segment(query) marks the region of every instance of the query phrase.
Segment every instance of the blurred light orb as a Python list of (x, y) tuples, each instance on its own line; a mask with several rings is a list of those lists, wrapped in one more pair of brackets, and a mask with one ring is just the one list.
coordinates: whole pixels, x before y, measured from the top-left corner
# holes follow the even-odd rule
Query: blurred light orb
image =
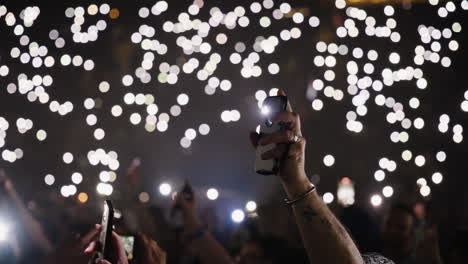
[(257, 206), (256, 202), (252, 201), (248, 201), (245, 206), (246, 211), (250, 213), (255, 212), (257, 210)]
[(334, 195), (330, 192), (328, 192), (323, 195), (323, 200), (325, 204), (329, 204), (333, 202), (334, 200)]
[(419, 167), (421, 167), (425, 165), (426, 160), (424, 156), (420, 155), (416, 156), (415, 160), (415, 164)]
[(435, 172), (432, 176), (432, 180), (434, 184), (440, 184), (443, 180), (443, 175), (439, 172)]
[(86, 193), (82, 192), (78, 194), (77, 198), (80, 203), (86, 203), (88, 200), (88, 195)]
[(141, 192), (138, 196), (139, 201), (143, 203), (147, 203), (149, 201), (150, 197), (148, 193), (146, 192)]
[(8, 235), (10, 231), (9, 232), (9, 227), (7, 223), (5, 221), (1, 220), (0, 221), (0, 241), (6, 241), (8, 239)]
[(211, 189), (208, 189), (206, 195), (209, 200), (215, 200), (219, 197), (219, 193), (217, 189), (213, 188), (209, 188)]
[(55, 180), (55, 177), (53, 175), (49, 174), (47, 174), (44, 178), (45, 183), (50, 186), (54, 184)]
[(431, 188), (429, 186), (425, 185), (421, 187), (420, 190), (420, 194), (424, 197), (425, 197), (429, 196), (431, 192)]
[(384, 197), (388, 198), (392, 196), (394, 192), (393, 188), (390, 186), (385, 186), (382, 190), (382, 195), (383, 193)]
[(323, 162), (325, 166), (330, 167), (334, 165), (335, 161), (335, 160), (334, 156), (333, 156), (329, 154), (327, 155), (323, 158)]
[(46, 131), (41, 129), (42, 130), (38, 130), (36, 134), (36, 136), (39, 141), (43, 141), (47, 138), (47, 134)]
[(410, 161), (412, 158), (412, 152), (409, 150), (404, 150), (402, 153), (402, 159), (405, 161)]
[(189, 100), (189, 98), (187, 94), (181, 93), (183, 94), (179, 94), (177, 98), (177, 101), (179, 105), (183, 106), (187, 104), (188, 104)]
[(71, 178), (73, 183), (76, 184), (80, 184), (82, 182), (83, 178), (82, 174), (77, 172), (76, 172), (72, 174)]
[(199, 129), (198, 129), (200, 134), (203, 135), (208, 135), (210, 131), (210, 129), (209, 125), (205, 124), (201, 124), (199, 127)]
[(64, 163), (68, 164), (72, 163), (74, 158), (72, 154), (69, 152), (67, 152), (63, 154), (63, 159)]
[(172, 189), (171, 185), (167, 183), (163, 183), (159, 185), (159, 191), (161, 195), (166, 196), (170, 195), (170, 194), (172, 190)]
[(418, 186), (422, 187), (423, 186), (427, 185), (427, 183), (426, 179), (422, 178), (419, 178), (416, 182)]
[(380, 182), (384, 180), (385, 178), (385, 172), (382, 170), (378, 170), (374, 173), (374, 177), (376, 181)]
[(447, 156), (445, 152), (443, 151), (439, 151), (438, 153), (437, 151), (436, 157), (437, 161), (442, 162), (444, 162), (446, 160)]
[(241, 223), (245, 218), (245, 214), (243, 210), (237, 209), (233, 211), (232, 210), (231, 217), (232, 221), (236, 223)]
[(374, 194), (373, 196), (372, 194), (370, 201), (372, 205), (372, 206), (377, 207), (381, 206), (382, 202), (382, 197), (380, 195), (376, 194)]

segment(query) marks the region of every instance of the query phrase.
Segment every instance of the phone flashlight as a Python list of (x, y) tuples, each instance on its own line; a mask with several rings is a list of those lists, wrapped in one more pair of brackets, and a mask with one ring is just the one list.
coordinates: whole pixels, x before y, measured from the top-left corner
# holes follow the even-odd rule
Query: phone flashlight
[[(284, 125), (280, 123), (274, 124), (272, 120), (279, 113), (286, 111), (288, 102), (287, 96), (270, 96), (264, 100), (261, 108), (261, 112), (264, 117), (264, 119), (260, 125), (260, 138), (265, 135), (273, 133), (284, 129)], [(279, 159), (262, 160), (261, 156), (262, 154), (276, 147), (276, 144), (272, 144), (267, 145), (263, 146), (257, 146), (256, 150), (256, 154), (255, 169), (257, 173), (264, 175), (272, 175), (277, 174), (279, 166)]]

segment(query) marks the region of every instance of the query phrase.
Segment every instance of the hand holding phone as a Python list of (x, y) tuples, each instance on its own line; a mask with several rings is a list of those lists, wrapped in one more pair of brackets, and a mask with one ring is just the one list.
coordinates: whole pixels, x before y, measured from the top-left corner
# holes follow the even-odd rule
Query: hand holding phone
[(112, 203), (109, 199), (104, 202), (104, 209), (101, 224), (102, 228), (99, 236), (98, 247), (98, 258), (103, 259), (110, 260), (111, 258), (112, 233), (113, 229), (114, 215), (114, 211)]
[[(288, 103), (288, 100), (286, 96), (270, 96), (265, 99), (261, 108), (262, 114), (265, 117), (260, 126), (260, 138), (265, 135), (277, 132), (285, 129), (286, 124), (281, 123), (275, 124), (272, 121), (276, 114), (286, 111)], [(258, 174), (267, 175), (274, 175), (278, 173), (280, 159), (276, 158), (266, 160), (262, 159), (262, 154), (266, 152), (275, 148), (277, 144), (273, 143), (266, 145), (258, 145), (256, 148), (256, 154), (255, 169)]]

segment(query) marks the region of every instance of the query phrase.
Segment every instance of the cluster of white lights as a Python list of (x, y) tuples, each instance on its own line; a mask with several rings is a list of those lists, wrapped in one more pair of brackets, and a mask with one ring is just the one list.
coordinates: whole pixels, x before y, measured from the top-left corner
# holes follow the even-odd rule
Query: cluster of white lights
[(16, 122), (16, 125), (19, 133), (23, 134), (30, 130), (33, 126), (33, 124), (32, 120), (28, 119), (20, 118), (18, 118)]
[(221, 120), (226, 123), (231, 122), (235, 122), (239, 121), (241, 116), (239, 111), (237, 110), (226, 110), (221, 113)]
[(102, 183), (102, 182), (97, 184), (96, 189), (98, 193), (98, 194), (106, 196), (110, 196), (112, 194), (113, 190), (113, 189), (112, 185), (107, 183)]
[(390, 159), (384, 157), (379, 160), (379, 167), (384, 170), (386, 169), (387, 171), (392, 172), (396, 170), (397, 166), (396, 162), (392, 160), (388, 160)]
[(109, 151), (107, 154), (105, 150), (104, 150), (100, 148), (96, 150), (90, 150), (87, 155), (88, 161), (91, 165), (96, 166), (101, 163), (104, 166), (108, 166), (109, 170), (116, 171), (120, 166), (120, 164), (118, 160), (118, 154), (114, 151)]
[[(105, 20), (98, 20), (95, 24), (88, 27), (87, 30), (82, 31), (82, 28), (85, 22), (85, 18), (86, 10), (81, 6), (74, 8), (70, 7), (65, 10), (65, 17), (73, 19), (73, 23), (71, 26), (71, 31), (73, 34), (73, 41), (77, 43), (84, 43), (93, 42), (97, 40), (100, 31), (104, 31), (107, 27), (107, 24)], [(88, 15), (93, 16), (97, 15), (99, 11), (100, 15), (107, 15), (110, 11), (110, 6), (107, 4), (102, 4), (99, 8), (96, 4), (91, 4), (87, 9)], [(52, 34), (51, 38), (55, 38), (56, 34)]]
[(465, 91), (464, 95), (464, 99), (460, 106), (463, 112), (468, 112), (468, 90), (466, 91)]
[[(294, 24), (301, 24), (308, 20), (310, 27), (319, 27), (320, 21), (315, 15), (307, 18), (304, 13), (293, 11), (289, 3), (283, 3), (275, 10), (273, 0), (252, 3), (248, 9), (238, 5), (232, 12), (223, 13), (220, 8), (214, 7), (209, 10), (210, 18), (205, 22), (195, 18), (204, 4), (202, 0), (197, 0), (184, 12), (180, 13), (175, 22), (165, 21), (162, 27), (164, 32), (178, 34), (193, 30), (197, 33), (189, 38), (187, 34), (176, 37), (176, 46), (181, 48), (185, 55), (210, 55), (203, 67), (198, 59), (194, 58), (174, 63), (163, 62), (159, 64), (157, 78), (160, 83), (173, 85), (178, 82), (181, 72), (191, 74), (195, 72), (199, 81), (207, 81), (205, 93), (212, 96), (218, 87), (225, 92), (233, 88), (230, 80), (221, 80), (213, 75), (222, 59), (221, 55), (215, 52), (216, 44), (223, 45), (232, 41), (227, 33), (218, 33), (215, 38), (216, 43), (210, 43), (207, 39), (214, 29), (222, 25), (231, 30), (238, 26), (244, 28), (256, 21), (264, 28), (268, 28), (275, 21), (290, 16)], [(325, 98), (316, 98), (320, 90), (328, 98), (341, 101), (347, 91), (355, 108), (346, 114), (346, 129), (360, 134), (364, 126), (358, 119), (368, 114), (367, 102), (371, 97), (371, 92), (381, 92), (385, 86), (391, 86), (396, 82), (414, 80), (419, 90), (429, 87), (421, 69), (412, 67), (385, 68), (379, 73), (373, 63), (380, 57), (376, 50), (365, 51), (361, 48), (319, 41), (315, 47), (320, 54), (313, 59), (316, 66), (326, 68), (322, 78), (312, 81), (307, 93), (315, 111), (323, 110)], [(360, 23), (365, 23), (364, 33), (369, 36), (387, 38), (396, 43), (402, 38), (397, 31), (397, 22), (393, 17), (396, 11), (391, 5), (384, 6), (385, 25), (377, 25), (377, 20), (361, 8), (347, 7), (346, 0), (335, 0), (335, 7), (343, 9), (348, 17), (335, 33), (340, 38), (357, 38), (361, 33)], [(444, 67), (451, 67), (451, 57), (443, 56), (444, 48), (454, 52), (460, 48), (460, 44), (451, 37), (462, 30), (461, 24), (455, 21), (450, 28), (440, 29), (430, 26), (420, 25), (418, 31), (422, 44), (415, 48), (414, 64), (421, 65), (428, 61), (440, 64)], [(232, 64), (242, 64), (241, 74), (243, 78), (260, 77), (263, 71), (259, 64), (262, 55), (275, 53), (280, 41), (300, 38), (303, 34), (300, 28), (294, 26), (289, 30), (285, 29), (278, 35), (256, 37), (250, 53), (246, 52), (247, 46), (242, 42), (235, 42), (235, 52), (228, 58)], [(146, 105), (147, 118), (136, 112), (128, 114), (130, 123), (136, 125), (146, 121), (145, 128), (149, 133), (157, 129), (162, 133), (168, 129), (170, 115), (177, 118), (182, 112), (181, 106), (189, 104), (189, 95), (178, 94), (177, 104), (171, 106), (168, 113), (160, 113), (154, 98), (151, 94), (134, 94), (128, 91), (123, 98), (126, 105)], [(134, 75), (144, 84), (151, 82), (152, 78), (150, 73), (156, 60), (155, 55), (166, 55), (169, 47), (155, 38), (156, 28), (143, 23), (131, 36), (131, 41), (145, 51), (141, 63), (132, 75), (123, 75), (122, 84), (128, 88), (135, 83)], [(13, 32), (18, 37), (20, 46), (27, 47), (29, 52), (23, 52), (17, 47), (11, 49), (10, 55), (25, 64), (31, 62), (33, 67), (52, 67), (55, 63), (54, 57), (48, 55), (47, 47), (34, 42), (27, 36), (13, 13), (7, 13), (6, 7), (0, 5), (0, 17), (5, 16), (6, 25), (14, 28)], [(84, 30), (86, 11), (91, 17), (98, 14), (107, 15), (111, 10), (108, 4), (97, 5), (93, 4), (87, 7), (66, 8), (65, 16), (74, 20), (71, 28), (74, 43), (85, 43), (97, 40), (99, 32), (107, 28), (107, 21), (101, 20)], [(7, 87), (7, 92), (13, 94), (18, 90), (20, 94), (26, 95), (30, 102), (48, 103), (50, 98), (44, 87), (51, 86), (53, 77), (36, 75), (30, 81), (25, 74), (19, 74), (18, 84), (10, 83)], [(101, 182), (97, 187), (98, 193), (109, 196), (112, 192), (112, 185), (105, 183), (116, 177), (113, 171), (119, 168), (118, 154), (113, 151), (107, 153), (101, 149), (87, 153), (89, 164), (108, 166), (111, 172), (103, 171), (99, 176)], [(398, 123), (406, 130), (412, 126), (416, 129), (423, 129), (425, 125), (423, 117), (417, 117), (413, 120), (407, 118), (402, 104), (391, 97), (386, 97), (382, 94), (375, 94), (375, 104), (391, 109), (386, 118), (390, 124)], [(348, 90), (335, 89), (329, 83), (335, 81), (336, 73), (332, 68), (337, 64), (336, 55), (347, 56), (354, 57), (346, 63)], [(77, 55), (62, 54), (59, 60), (62, 66), (82, 66), (86, 71), (94, 70), (94, 61)], [(145, 19), (152, 14), (157, 16), (168, 10), (167, 1), (158, 1), (151, 7), (139, 7), (138, 16)], [(392, 172), (398, 167), (395, 161), (384, 158), (379, 161), (380, 170), (375, 171), (374, 177), (378, 182), (385, 179), (385, 170)], [(26, 27), (31, 27), (40, 14), (39, 7), (28, 7), (18, 15)], [(50, 111), (65, 115), (73, 111), (73, 103), (52, 101), (49, 105)], [(179, 144), (187, 149), (198, 135), (196, 128), (188, 128)], [(410, 137), (409, 131), (393, 131), (389, 137), (393, 143), (407, 143)], [(239, 110), (226, 110), (221, 113), (221, 121), (226, 122), (238, 122), (241, 116)], [(440, 17), (446, 17), (457, 9), (453, 1), (448, 1), (436, 11)], [(397, 67), (404, 59), (397, 51), (391, 51), (385, 58), (392, 66)], [(12, 151), (4, 150), (1, 157), (11, 162), (23, 156), (22, 149)], [(49, 31), (49, 38), (54, 41), (57, 48), (64, 48), (65, 42), (58, 30)], [(20, 118), (16, 123), (19, 133), (25, 133), (33, 127), (32, 121)], [(453, 126), (453, 141), (460, 144), (463, 139), (463, 127), (458, 124)], [(4, 147), (8, 121), (0, 119), (0, 147)], [(449, 129), (449, 119), (446, 114), (440, 118), (439, 131), (446, 133)], [(84, 101), (85, 109), (91, 110), (100, 106), (102, 102), (89, 98)], [(247, 11), (257, 14), (270, 9), (273, 19), (259, 14), (259, 20), (248, 19)], [(76, 186), (62, 186), (61, 193), (67, 197), (76, 194)], [(240, 222), (245, 218), (243, 210), (234, 210), (232, 214), (233, 221)], [(258, 90), (255, 94), (259, 107), (267, 96), (265, 90)], [(106, 134), (103, 128), (96, 128), (93, 135), (96, 140), (103, 140)], [(112, 116), (119, 117), (124, 113), (121, 105), (114, 105), (111, 110)], [(88, 114), (85, 121), (90, 127), (98, 123), (96, 114)], [(172, 191), (171, 186), (164, 182), (159, 188), (162, 195), (169, 195)], [(278, 74), (280, 70), (279, 64), (270, 63), (267, 70), (271, 74)], [(327, 167), (334, 166), (335, 158), (329, 154), (322, 160)], [(198, 128), (198, 134), (206, 135), (211, 131), (207, 124), (201, 124)], [(382, 190), (383, 197), (391, 197), (394, 192), (392, 186), (385, 186)], [(102, 81), (97, 89), (106, 94), (110, 89), (110, 83)], [(408, 103), (412, 109), (419, 109), (420, 100), (413, 96)], [(382, 196), (376, 194), (370, 199), (373, 206), (381, 206)], [(416, 166), (421, 167), (426, 163), (426, 157), (419, 155), (414, 158)], [(35, 135), (40, 142), (47, 138), (47, 132), (39, 129)], [(84, 178), (80, 173), (74, 173), (71, 181), (78, 185)], [(401, 157), (407, 162), (414, 156), (410, 150), (404, 150)], [(431, 180), (436, 184), (442, 183), (442, 173), (434, 173)], [(6, 64), (0, 67), (0, 76), (7, 76), (11, 71)], [(426, 182), (419, 190), (424, 197), (431, 194)], [(62, 160), (67, 164), (73, 163), (73, 154), (65, 153)], [(468, 90), (460, 108), (468, 113)], [(440, 163), (446, 160), (446, 152), (438, 152), (436, 158)], [(327, 193), (322, 197), (327, 204), (334, 200), (333, 194)], [(206, 193), (209, 199), (219, 195), (213, 187)], [(46, 175), (45, 184), (52, 185), (56, 179), (51, 175)], [(462, 0), (461, 9), (468, 10), (468, 0)], [(245, 207), (248, 212), (253, 205), (251, 200)], [(140, 201), (149, 201), (149, 196), (144, 194)], [(428, 0), (433, 5), (438, 5), (440, 0)], [(278, 89), (272, 88), (268, 95), (274, 95)]]
[(11, 151), (7, 149), (4, 149), (2, 153), (2, 156), (3, 160), (13, 163), (18, 160), (22, 158), (24, 154), (22, 150), (18, 148), (17, 150)]
[(75, 185), (65, 185), (61, 187), (60, 192), (63, 197), (69, 197), (75, 195), (77, 191), (77, 189)]

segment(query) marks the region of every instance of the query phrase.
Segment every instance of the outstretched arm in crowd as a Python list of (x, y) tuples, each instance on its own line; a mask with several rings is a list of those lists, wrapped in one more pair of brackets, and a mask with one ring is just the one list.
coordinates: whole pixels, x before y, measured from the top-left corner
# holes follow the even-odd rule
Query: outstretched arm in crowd
[(198, 216), (196, 209), (196, 197), (190, 200), (184, 199), (183, 195), (178, 195), (177, 200), (181, 206), (184, 219), (184, 228), (190, 242), (200, 258), (203, 264), (228, 264), (233, 263), (233, 261), (229, 254), (221, 244), (208, 232)]
[(291, 106), (288, 104), (288, 110), (277, 115), (273, 120), (275, 123), (282, 122), (289, 124), (289, 129), (260, 137), (256, 133), (252, 133), (251, 137), (254, 144), (265, 145), (276, 143), (277, 147), (272, 150), (263, 153), (262, 158), (265, 159), (277, 158), (282, 159), (279, 172), (280, 180), (289, 200), (291, 201), (298, 200), (291, 205), (308, 255), (311, 263), (327, 263), (360, 264), (364, 262), (358, 249), (348, 233), (333, 214), (323, 202), (321, 198), (313, 188), (315, 188), (308, 178), (306, 174), (304, 166), (305, 162), (305, 150), (306, 144), (305, 140), (302, 136), (300, 116), (296, 113), (292, 112)]
[(39, 248), (45, 255), (51, 252), (53, 248), (51, 243), (48, 239), (40, 223), (33, 217), (25, 206), (22, 200), (16, 191), (11, 181), (6, 176), (4, 171), (0, 169), (0, 181), (3, 181), (4, 186), (7, 196), (11, 201), (13, 205), (17, 211), (26, 231), (27, 231), (35, 247)]

